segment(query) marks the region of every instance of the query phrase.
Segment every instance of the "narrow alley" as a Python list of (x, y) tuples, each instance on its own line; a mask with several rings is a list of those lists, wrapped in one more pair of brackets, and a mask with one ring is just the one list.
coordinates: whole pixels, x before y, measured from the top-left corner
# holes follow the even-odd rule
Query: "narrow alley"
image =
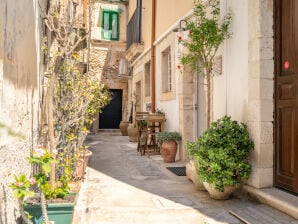
[(174, 162), (176, 163), (164, 163), (160, 156), (141, 156), (136, 150), (136, 143), (129, 142), (127, 136), (122, 136), (116, 132), (102, 132), (88, 137), (93, 154), (89, 162), (85, 181), (82, 185), (75, 214), (74, 224), (161, 224), (169, 223), (176, 224), (184, 223), (195, 224), (227, 223), (232, 224), (244, 223), (229, 213), (238, 209), (251, 210), (256, 213), (253, 215), (258, 218), (257, 210), (261, 211), (259, 215), (263, 218), (264, 222), (257, 221), (253, 223), (282, 223), (293, 224), (298, 222), (293, 219), (283, 214), (266, 206), (235, 195), (229, 200), (222, 201), (214, 200), (209, 197), (207, 192), (195, 190), (192, 183), (184, 176), (177, 176), (166, 169), (166, 166), (182, 166), (186, 163)]

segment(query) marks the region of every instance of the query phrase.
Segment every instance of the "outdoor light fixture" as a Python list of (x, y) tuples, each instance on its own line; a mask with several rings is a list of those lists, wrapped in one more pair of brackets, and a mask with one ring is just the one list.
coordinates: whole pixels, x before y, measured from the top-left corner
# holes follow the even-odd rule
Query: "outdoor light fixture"
[[(171, 31), (175, 32), (179, 32), (186, 31), (187, 30), (186, 25), (187, 25), (187, 21), (184, 19), (183, 19), (179, 21), (179, 27), (176, 28)], [(184, 26), (183, 24), (184, 22)]]

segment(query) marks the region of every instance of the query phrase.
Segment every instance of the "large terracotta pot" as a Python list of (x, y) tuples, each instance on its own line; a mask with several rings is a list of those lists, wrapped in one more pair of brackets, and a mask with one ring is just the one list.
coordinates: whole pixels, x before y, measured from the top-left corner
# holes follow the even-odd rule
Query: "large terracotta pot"
[(122, 136), (128, 136), (127, 129), (127, 128), (130, 123), (129, 121), (121, 121), (119, 125), (119, 126)]
[(129, 124), (127, 128), (127, 132), (129, 137), (129, 141), (132, 142), (137, 142), (138, 131), (137, 127), (133, 124)]
[(231, 194), (235, 191), (236, 188), (233, 186), (227, 186), (224, 188), (224, 192), (221, 192), (214, 188), (213, 186), (206, 182), (203, 182), (204, 187), (205, 187), (209, 194), (211, 198), (219, 200), (224, 200), (229, 198)]
[(190, 160), (186, 165), (186, 174), (187, 178), (191, 180), (192, 181), (194, 185), (196, 190), (202, 190), (206, 191), (206, 190), (203, 184), (198, 177), (197, 170), (197, 162), (194, 160)]
[(175, 159), (177, 151), (177, 142), (173, 140), (171, 141), (167, 141), (162, 143), (161, 148), (161, 152), (163, 159), (164, 157), (164, 162), (168, 163), (172, 163), (175, 162)]
[(89, 161), (89, 159), (92, 154), (93, 153), (89, 150), (85, 150), (84, 153), (81, 153), (80, 157), (77, 162), (75, 175), (79, 178), (83, 178), (85, 174), (85, 171)]

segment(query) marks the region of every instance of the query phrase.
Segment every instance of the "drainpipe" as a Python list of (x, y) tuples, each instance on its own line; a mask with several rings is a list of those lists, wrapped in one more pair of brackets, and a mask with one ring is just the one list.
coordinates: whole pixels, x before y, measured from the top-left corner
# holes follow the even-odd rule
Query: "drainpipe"
[(152, 0), (152, 18), (151, 41), (151, 79), (151, 110), (153, 114), (155, 111), (155, 44), (154, 46), (155, 38), (155, 24), (156, 14), (156, 0)]
[(87, 14), (88, 0), (83, 0), (83, 26), (86, 27), (87, 25)]

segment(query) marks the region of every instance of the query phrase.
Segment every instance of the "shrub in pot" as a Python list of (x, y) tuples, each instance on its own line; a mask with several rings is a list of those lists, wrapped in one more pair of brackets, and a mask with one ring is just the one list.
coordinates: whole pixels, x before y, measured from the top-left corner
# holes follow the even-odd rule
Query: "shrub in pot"
[(204, 186), (203, 187), (203, 183), (199, 178), (197, 174), (198, 161), (194, 158), (198, 148), (198, 143), (196, 142), (187, 142), (186, 145), (186, 150), (188, 157), (190, 160), (186, 165), (186, 175), (188, 179), (192, 181), (194, 185), (196, 190), (206, 190)]
[(177, 141), (179, 141), (182, 139), (180, 134), (177, 132), (161, 132), (157, 133), (157, 141), (161, 146), (161, 153), (164, 159), (164, 162), (169, 163), (175, 162), (175, 159), (177, 151)]
[[(251, 172), (251, 166), (248, 161), (249, 152), (254, 148), (254, 144), (250, 137), (245, 124), (232, 120), (230, 116), (224, 116), (211, 124), (211, 127), (204, 132), (198, 139), (196, 143), (197, 149), (194, 153), (194, 158), (198, 161), (198, 165), (197, 169), (199, 178), (204, 182), (204, 185), (207, 189), (211, 197), (218, 199), (225, 199), (229, 197), (229, 195), (222, 195), (231, 187), (239, 187), (242, 181), (248, 179)], [(215, 190), (220, 195), (211, 195), (211, 191)]]

